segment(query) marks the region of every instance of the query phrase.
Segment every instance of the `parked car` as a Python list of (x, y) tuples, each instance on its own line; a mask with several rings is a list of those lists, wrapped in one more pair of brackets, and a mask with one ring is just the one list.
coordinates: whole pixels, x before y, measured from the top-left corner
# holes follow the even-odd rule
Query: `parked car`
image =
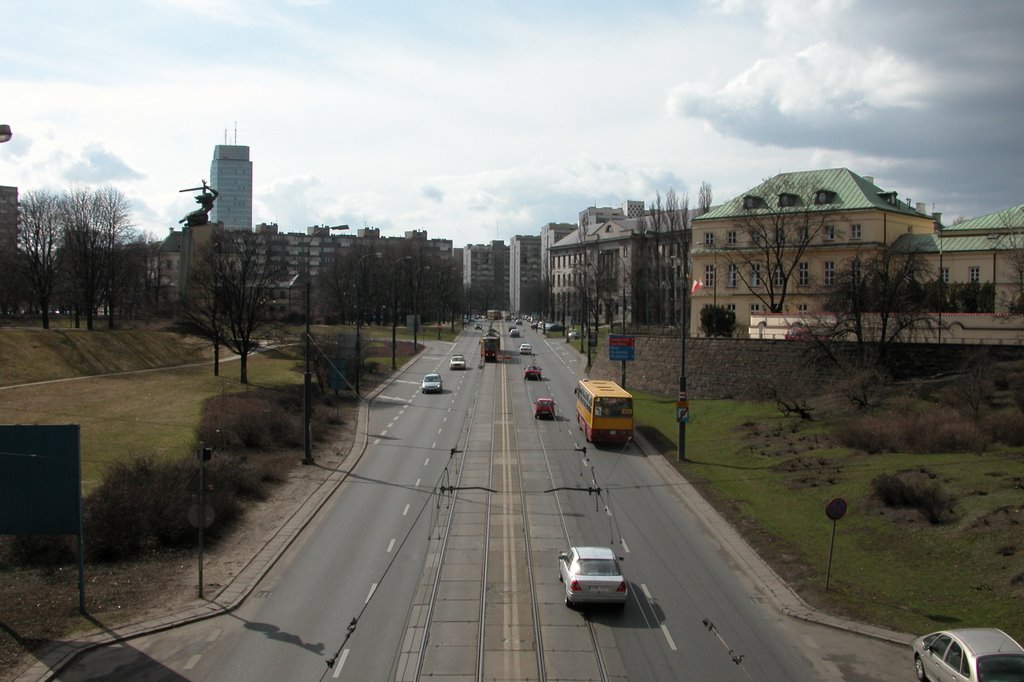
[(525, 368), (524, 373), (524, 379), (529, 380), (535, 380), (539, 381), (542, 380), (542, 372), (541, 368), (535, 365), (530, 365)]
[(556, 402), (551, 397), (540, 397), (535, 401), (534, 410), (535, 419), (550, 419), (554, 420), (556, 417)]
[(544, 324), (544, 330), (547, 332), (555, 332), (564, 331), (565, 329), (564, 325), (556, 322), (553, 322)]
[(530, 328), (535, 330), (539, 328), (537, 327), (542, 324), (542, 323), (538, 321), (534, 321), (530, 323)]
[(1003, 631), (992, 628), (969, 628), (935, 632), (915, 639), (912, 644), (916, 676), (919, 681), (969, 680), (973, 682), (1024, 680), (1024, 648)]
[(449, 363), (449, 370), (466, 370), (466, 361), (464, 356), (459, 354), (451, 356)]
[(443, 392), (443, 384), (440, 375), (435, 373), (428, 373), (423, 378), (421, 384), (421, 389), (422, 393), (439, 393)]
[(532, 345), (528, 343), (522, 343), (519, 347), (519, 355), (532, 355), (533, 353)]
[(520, 337), (520, 331), (518, 328), (514, 327), (509, 331), (510, 338), (516, 338)]
[(571, 547), (569, 551), (559, 555), (559, 580), (563, 583), (566, 606), (571, 606), (583, 603), (608, 603), (624, 607), (628, 594), (628, 587), (619, 565), (619, 559), (609, 547)]
[(570, 340), (577, 340), (580, 338), (581, 334), (579, 330), (573, 330), (568, 332), (567, 337)]

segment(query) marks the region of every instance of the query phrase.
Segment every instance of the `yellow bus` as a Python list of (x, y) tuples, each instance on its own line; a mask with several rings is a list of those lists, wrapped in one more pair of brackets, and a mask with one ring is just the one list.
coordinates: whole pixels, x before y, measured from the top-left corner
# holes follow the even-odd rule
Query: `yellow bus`
[(631, 394), (612, 381), (583, 379), (579, 381), (575, 390), (577, 415), (579, 428), (584, 431), (588, 442), (626, 442), (632, 438), (633, 428), (633, 404)]

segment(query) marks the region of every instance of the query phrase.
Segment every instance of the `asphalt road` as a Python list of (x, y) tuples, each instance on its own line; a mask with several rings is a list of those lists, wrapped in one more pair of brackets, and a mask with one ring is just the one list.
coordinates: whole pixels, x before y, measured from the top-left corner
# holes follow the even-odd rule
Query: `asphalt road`
[[(506, 345), (533, 344), (544, 381), (524, 381), (519, 354), (500, 364), (477, 365), (479, 332), (468, 331), (454, 344), (434, 344), (374, 401), (369, 418), (367, 451), (346, 481), (281, 562), (277, 562), (242, 606), (230, 614), (145, 636), (83, 655), (55, 679), (241, 680), (570, 679), (692, 680), (888, 680), (912, 674), (907, 652), (890, 644), (784, 617), (731, 560), (688, 507), (675, 480), (633, 444), (625, 448), (587, 446), (575, 422), (572, 393), (581, 357), (560, 338), (549, 340), (532, 331)], [(565, 608), (555, 562), (558, 551), (571, 544), (611, 545), (621, 556), (632, 595), (624, 611)], [(559, 404), (560, 418), (553, 422), (533, 419), (531, 403), (539, 395), (551, 395)], [(421, 395), (418, 380), (429, 371), (439, 371), (445, 383), (442, 394)], [(446, 360), (453, 351), (467, 355), (469, 370), (449, 372)], [(544, 491), (572, 487), (601, 487), (601, 495), (572, 490)]]

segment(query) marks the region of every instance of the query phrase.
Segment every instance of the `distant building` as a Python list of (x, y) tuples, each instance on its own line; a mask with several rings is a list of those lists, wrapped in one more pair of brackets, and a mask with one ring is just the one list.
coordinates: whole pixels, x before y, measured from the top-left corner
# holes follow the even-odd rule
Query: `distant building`
[(489, 244), (467, 245), (463, 250), (463, 287), (466, 294), (466, 305), (470, 312), (482, 314), (491, 309), (510, 310), (509, 279), (509, 248), (501, 240), (494, 240)]
[(252, 213), (253, 195), (253, 167), (249, 157), (249, 147), (237, 145), (216, 145), (211, 163), (210, 184), (219, 193), (210, 216), (210, 222), (221, 222), (226, 230), (252, 231), (253, 227)]
[(513, 314), (522, 315), (543, 312), (546, 286), (542, 275), (541, 240), (540, 236), (515, 236), (510, 240), (509, 253), (509, 270), (510, 310)]
[(0, 253), (13, 254), (17, 246), (18, 214), (18, 187), (0, 186)]

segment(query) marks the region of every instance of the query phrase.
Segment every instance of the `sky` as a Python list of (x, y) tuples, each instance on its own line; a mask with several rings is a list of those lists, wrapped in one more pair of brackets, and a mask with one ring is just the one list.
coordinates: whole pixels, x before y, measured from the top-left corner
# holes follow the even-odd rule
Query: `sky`
[(0, 183), (26, 192), (114, 186), (131, 202), (136, 228), (159, 239), (195, 206), (194, 193), (180, 193), (208, 178), (215, 144), (249, 145), (254, 177), (253, 222), (277, 223), (287, 233), (322, 224), (378, 227), (386, 237), (419, 228), (458, 247), (537, 233), (548, 222), (572, 222), (587, 206), (619, 206), (628, 199), (650, 203), (672, 191), (695, 204), (701, 182), (709, 182), (717, 205), (781, 172), (845, 167), (951, 221), (989, 213), (1024, 202), (1024, 43), (1024, 2), (1017, 0), (598, 0), (434, 1), (230, 0), (17, 0), (5, 3), (0, 22), (0, 123), (10, 124), (15, 138), (0, 147)]

